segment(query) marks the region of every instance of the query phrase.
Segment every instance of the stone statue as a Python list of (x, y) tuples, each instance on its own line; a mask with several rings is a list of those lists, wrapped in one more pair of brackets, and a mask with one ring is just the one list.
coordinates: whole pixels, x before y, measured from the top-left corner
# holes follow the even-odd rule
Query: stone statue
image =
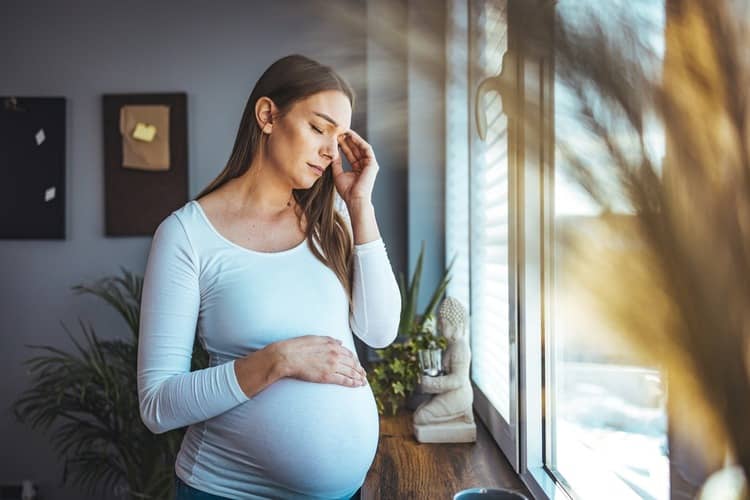
[(422, 392), (436, 395), (419, 405), (413, 415), (414, 432), (417, 440), (424, 443), (455, 443), (476, 441), (476, 427), (472, 411), (473, 393), (470, 381), (470, 349), (467, 331), (467, 312), (459, 300), (447, 296), (440, 307), (438, 314), (438, 327), (448, 342), (443, 361), (444, 375), (434, 377), (421, 375), (420, 388)]

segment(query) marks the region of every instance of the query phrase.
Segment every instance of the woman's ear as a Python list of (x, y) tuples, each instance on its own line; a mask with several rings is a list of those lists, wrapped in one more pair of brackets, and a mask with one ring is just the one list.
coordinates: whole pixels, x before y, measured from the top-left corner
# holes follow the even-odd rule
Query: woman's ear
[(256, 120), (259, 126), (264, 133), (269, 134), (271, 133), (273, 126), (273, 118), (276, 114), (277, 110), (275, 105), (271, 99), (267, 97), (261, 97), (256, 101), (255, 108), (255, 112)]

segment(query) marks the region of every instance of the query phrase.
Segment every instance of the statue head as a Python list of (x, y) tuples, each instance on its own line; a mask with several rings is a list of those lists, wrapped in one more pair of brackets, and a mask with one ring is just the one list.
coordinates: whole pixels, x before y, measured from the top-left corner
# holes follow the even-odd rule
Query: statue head
[(439, 308), (438, 315), (440, 328), (444, 337), (451, 343), (462, 338), (465, 334), (467, 319), (467, 313), (465, 308), (460, 301), (452, 297), (446, 297)]

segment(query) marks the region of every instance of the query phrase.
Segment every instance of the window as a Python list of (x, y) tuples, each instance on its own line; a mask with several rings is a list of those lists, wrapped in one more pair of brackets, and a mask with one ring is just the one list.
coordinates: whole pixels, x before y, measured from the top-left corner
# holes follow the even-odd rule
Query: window
[[(556, 147), (553, 179), (552, 234), (547, 261), (551, 268), (550, 313), (547, 317), (546, 370), (549, 375), (546, 405), (549, 437), (545, 442), (545, 463), (552, 473), (578, 498), (644, 498), (664, 500), (669, 498), (669, 462), (667, 456), (667, 421), (665, 388), (658, 367), (647, 366), (625, 350), (617, 335), (608, 329), (585, 299), (584, 281), (579, 274), (586, 270), (574, 262), (580, 257), (568, 244), (578, 237), (593, 238), (603, 255), (620, 254), (637, 255), (639, 243), (628, 236), (628, 227), (632, 222), (632, 211), (623, 203), (612, 202), (615, 214), (603, 215), (599, 207), (584, 195), (568, 173), (572, 170)], [(576, 149), (590, 158), (607, 158), (597, 152), (574, 112), (576, 100), (569, 88), (555, 78), (554, 91), (554, 115), (556, 146), (564, 142), (567, 149)], [(557, 4), (558, 11), (568, 20), (583, 10), (581, 4), (590, 2), (563, 0)], [(658, 2), (649, 2), (641, 7), (648, 10), (648, 20), (658, 20), (663, 33), (663, 6)], [(662, 143), (660, 130), (654, 128), (648, 137), (653, 145)], [(618, 7), (612, 3), (607, 3), (610, 17)], [(614, 233), (603, 231), (605, 221), (608, 226)], [(622, 287), (617, 293), (633, 293)]]
[[(457, 257), (448, 293), (461, 299), (469, 307), (475, 408), (516, 470), (538, 498), (670, 498), (665, 387), (657, 367), (644, 365), (620, 349), (614, 337), (581, 300), (576, 271), (564, 242), (584, 232), (599, 231), (602, 225), (602, 211), (573, 181), (555, 138), (565, 136), (569, 146), (583, 151), (591, 147), (571, 111), (573, 98), (555, 77), (551, 47), (521, 47), (517, 26), (550, 23), (543, 28), (552, 33), (551, 19), (517, 19), (516, 0), (449, 0), (447, 42), (446, 260)], [(661, 30), (651, 39), (657, 50), (663, 45), (664, 7), (662, 2), (645, 2), (642, 11)], [(658, 126), (648, 125), (647, 143), (657, 159), (664, 155), (664, 140)], [(612, 242), (616, 251), (633, 251), (638, 242), (628, 241), (623, 230)], [(625, 229), (631, 214), (625, 204), (614, 202), (616, 220)], [(581, 10), (582, 1), (559, 0), (557, 9)], [(592, 8), (609, 9), (632, 6), (583, 0)], [(517, 113), (542, 117), (541, 126), (520, 120)], [(486, 122), (483, 138), (477, 125)], [(596, 343), (586, 342), (593, 337), (603, 340)]]

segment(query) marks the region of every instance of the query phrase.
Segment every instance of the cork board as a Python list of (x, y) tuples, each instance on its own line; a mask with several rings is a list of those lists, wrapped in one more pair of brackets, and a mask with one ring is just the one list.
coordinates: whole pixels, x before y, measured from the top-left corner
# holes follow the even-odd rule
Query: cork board
[(62, 97), (19, 97), (5, 96), (0, 98), (0, 239), (65, 239), (66, 127), (66, 100)]
[[(103, 120), (105, 167), (105, 219), (107, 236), (152, 236), (162, 219), (188, 202), (187, 98), (185, 93), (164, 93), (160, 94), (113, 94), (103, 95)], [(168, 116), (163, 115), (164, 110), (168, 110)]]

